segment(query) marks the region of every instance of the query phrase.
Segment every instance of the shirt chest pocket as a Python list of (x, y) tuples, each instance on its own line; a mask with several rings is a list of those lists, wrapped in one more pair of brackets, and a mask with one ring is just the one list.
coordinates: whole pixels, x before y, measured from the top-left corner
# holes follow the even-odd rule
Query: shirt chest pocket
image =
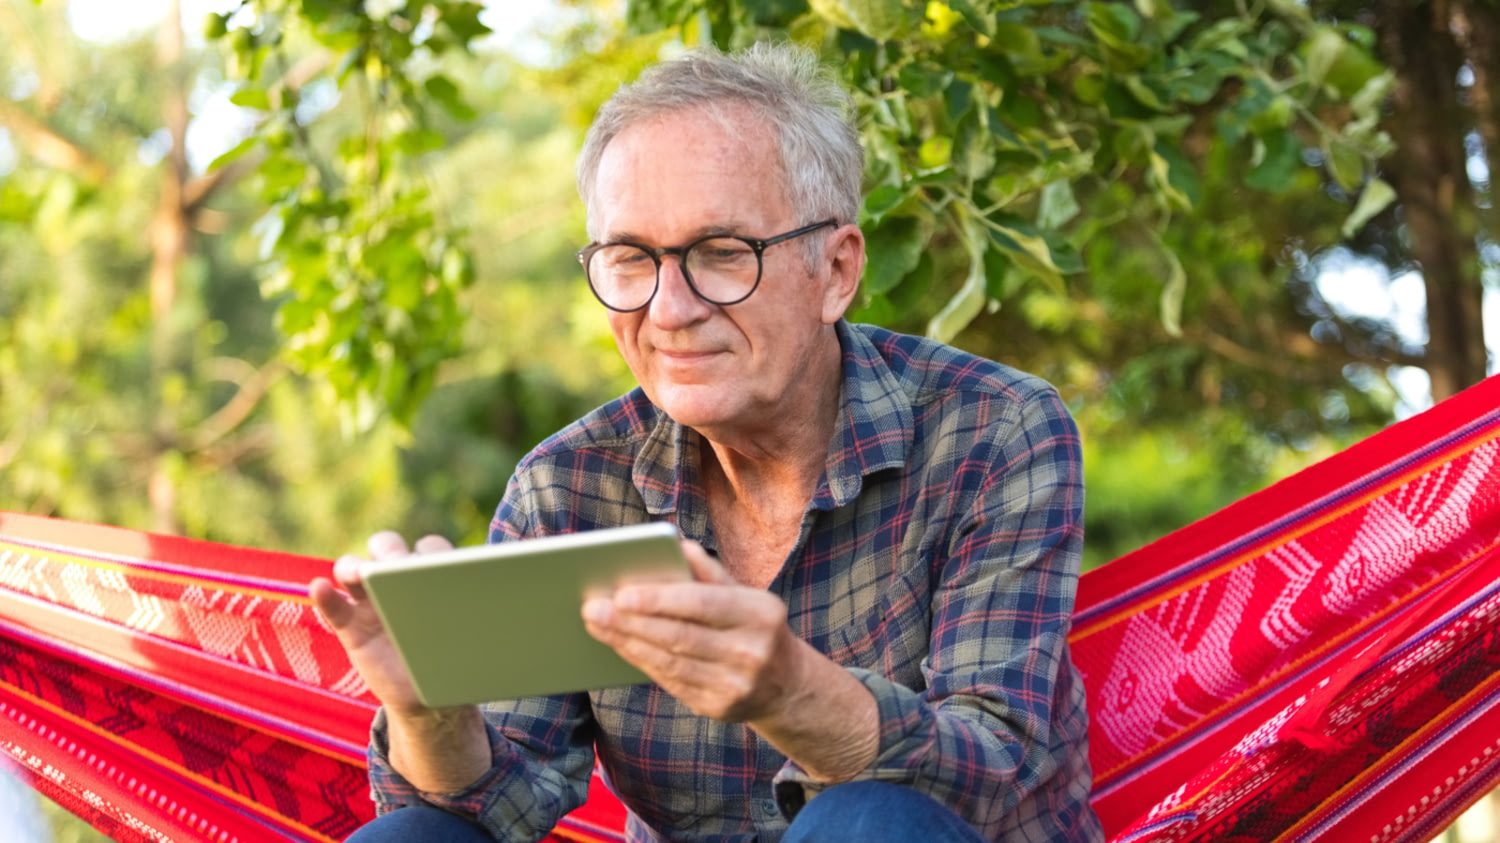
[(915, 690), (923, 690), (926, 685), (921, 666), (927, 655), (931, 618), (927, 601), (909, 589), (888, 590), (866, 608), (853, 614), (849, 621), (829, 630), (826, 652), (832, 660), (843, 666), (867, 669)]

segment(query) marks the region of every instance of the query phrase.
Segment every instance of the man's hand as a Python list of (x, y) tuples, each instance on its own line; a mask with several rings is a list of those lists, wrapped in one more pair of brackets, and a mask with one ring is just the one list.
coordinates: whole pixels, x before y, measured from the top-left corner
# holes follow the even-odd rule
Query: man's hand
[[(309, 595), (318, 611), (335, 632), (350, 658), (351, 662), (383, 705), (392, 710), (411, 710), (424, 708), (417, 696), (406, 669), (366, 593), (359, 575), (359, 565), (366, 560), (357, 556), (345, 555), (336, 560), (333, 572), (335, 582), (325, 578), (317, 578), (309, 585)], [(372, 559), (379, 560), (403, 556), (409, 553), (406, 541), (396, 532), (384, 531), (371, 536), (367, 544)], [(419, 553), (450, 549), (452, 544), (440, 536), (428, 536), (418, 540), (416, 549)]]
[(799, 643), (788, 627), (786, 609), (773, 594), (736, 583), (724, 568), (695, 542), (683, 541), (683, 549), (696, 579), (692, 582), (624, 584), (609, 597), (596, 597), (584, 603), (584, 619), (591, 634), (614, 649), (698, 715), (726, 721), (741, 722), (771, 715), (788, 694), (793, 660), (788, 652)]
[[(359, 574), (360, 556), (342, 556), (334, 563), (334, 580), (318, 577), (309, 586), (309, 594), (316, 608), (336, 634), (354, 666), (382, 704), (387, 714), (390, 764), (416, 788), (434, 792), (454, 792), (462, 789), (488, 771), (491, 761), (487, 735), (479, 709), (475, 706), (441, 709), (430, 709), (420, 701), (404, 664), (367, 595)], [(405, 540), (395, 532), (385, 531), (372, 535), (367, 544), (373, 560), (403, 556), (409, 552)], [(436, 535), (417, 540), (416, 551), (422, 553), (451, 549), (451, 543)]]
[(585, 602), (582, 612), (590, 634), (609, 645), (697, 715), (729, 722), (745, 722), (818, 779), (846, 781), (874, 760), (878, 743), (878, 716), (872, 695), (847, 672), (795, 636), (788, 626), (786, 608), (774, 594), (740, 584), (696, 542), (684, 540), (683, 549), (695, 576), (694, 582), (624, 584), (608, 597), (595, 597)]

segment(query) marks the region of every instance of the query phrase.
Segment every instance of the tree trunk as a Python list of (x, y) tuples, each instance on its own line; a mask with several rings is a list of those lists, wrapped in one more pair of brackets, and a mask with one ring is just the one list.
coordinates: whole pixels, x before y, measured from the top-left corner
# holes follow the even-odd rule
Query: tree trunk
[(1387, 127), (1398, 147), (1386, 161), (1387, 174), (1396, 191), (1412, 254), (1424, 277), (1429, 337), (1426, 356), (1434, 400), (1441, 400), (1482, 379), (1488, 370), (1482, 323), (1483, 287), (1479, 277), (1473, 192), (1468, 176), (1464, 140), (1472, 125), (1459, 97), (1458, 76), (1465, 59), (1451, 28), (1446, 4), (1397, 0), (1383, 0), (1375, 22), (1383, 57), (1398, 76)]
[[(1458, 31), (1460, 41), (1465, 45), (1473, 80), (1467, 91), (1477, 131), (1484, 148), (1483, 152), (1488, 171), (1486, 181), (1482, 186), (1487, 198), (1479, 217), (1483, 236), (1488, 243), (1500, 245), (1500, 191), (1495, 187), (1500, 175), (1500, 98), (1497, 93), (1500, 82), (1500, 6), (1486, 0), (1475, 2), (1470, 1), (1461, 5), (1461, 26)], [(1481, 266), (1487, 269), (1496, 267), (1496, 261), (1481, 254)], [(1500, 336), (1489, 337), (1491, 345), (1500, 347)]]
[(164, 121), (173, 145), (163, 169), (157, 206), (150, 225), (149, 240), (153, 249), (150, 273), (150, 299), (153, 324), (152, 357), (153, 386), (157, 401), (156, 441), (158, 448), (148, 486), (154, 532), (173, 533), (180, 532), (176, 511), (176, 488), (169, 468), (171, 452), (178, 448), (181, 421), (170, 397), (164, 394), (163, 386), (175, 366), (176, 339), (171, 315), (176, 300), (181, 269), (191, 247), (192, 230), (184, 195), (189, 172), (185, 144), (189, 115), (182, 63), (183, 41), (180, 0), (169, 3), (161, 27), (157, 59), (170, 80), (163, 108)]

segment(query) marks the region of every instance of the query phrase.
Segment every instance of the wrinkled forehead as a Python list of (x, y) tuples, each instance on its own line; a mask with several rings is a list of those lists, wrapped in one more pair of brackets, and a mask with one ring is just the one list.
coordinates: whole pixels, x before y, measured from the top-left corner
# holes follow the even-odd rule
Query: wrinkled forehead
[(611, 218), (636, 207), (644, 213), (661, 213), (650, 206), (691, 197), (699, 204), (725, 209), (748, 203), (783, 205), (789, 201), (779, 137), (773, 126), (739, 103), (727, 102), (662, 113), (635, 121), (616, 134), (603, 149), (596, 172), (588, 214), (589, 234), (596, 240), (610, 233), (602, 230)]

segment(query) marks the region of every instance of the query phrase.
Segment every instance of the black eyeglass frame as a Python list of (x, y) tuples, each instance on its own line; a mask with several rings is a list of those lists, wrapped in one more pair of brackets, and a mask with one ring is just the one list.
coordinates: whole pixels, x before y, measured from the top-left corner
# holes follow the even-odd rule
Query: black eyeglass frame
[[(630, 313), (644, 309), (653, 301), (660, 287), (661, 258), (666, 255), (677, 256), (683, 276), (692, 292), (705, 301), (721, 307), (735, 305), (747, 299), (756, 291), (763, 276), (763, 252), (771, 246), (803, 236), (826, 227), (839, 227), (838, 220), (831, 218), (764, 239), (750, 238), (736, 235), (718, 234), (705, 236), (681, 247), (652, 247), (629, 241), (593, 243), (577, 252), (576, 256), (582, 266), (591, 291), (602, 305), (615, 312)], [(693, 280), (685, 260), (688, 252), (700, 244), (715, 239), (733, 239), (744, 243), (752, 249), (757, 259), (757, 275), (755, 281), (744, 295), (731, 300), (719, 301), (704, 294)], [(642, 304), (632, 308), (619, 308), (604, 300), (592, 280), (589, 265), (593, 255), (601, 249), (615, 246), (629, 246), (639, 249), (651, 257), (655, 265), (655, 282), (651, 293)]]

